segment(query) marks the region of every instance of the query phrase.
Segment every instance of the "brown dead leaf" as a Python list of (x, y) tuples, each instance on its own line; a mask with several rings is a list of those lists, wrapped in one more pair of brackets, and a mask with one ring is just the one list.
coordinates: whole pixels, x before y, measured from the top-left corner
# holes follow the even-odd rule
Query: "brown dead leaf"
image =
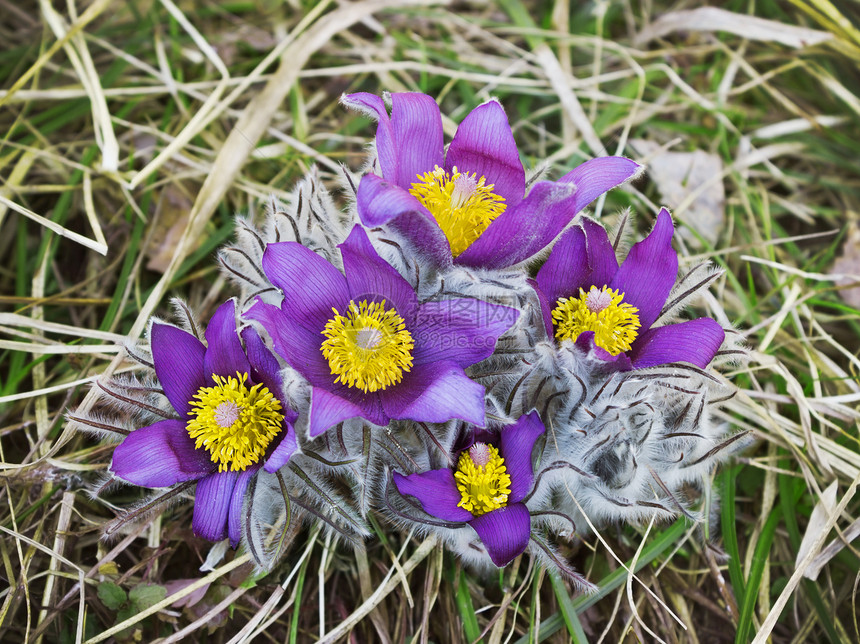
[(848, 232), (841, 254), (835, 261), (829, 273), (842, 276), (835, 281), (838, 286), (855, 285), (847, 288), (841, 288), (839, 292), (844, 301), (852, 307), (860, 309), (860, 286), (858, 282), (860, 278), (860, 226), (854, 221), (849, 224)]
[(158, 203), (160, 210), (155, 228), (147, 252), (148, 261), (147, 268), (163, 274), (166, 270), (188, 223), (189, 215), (193, 204), (191, 199), (177, 186), (170, 183), (163, 191)]
[[(700, 150), (689, 152), (669, 152), (662, 150), (658, 143), (645, 140), (631, 140), (631, 145), (640, 155), (649, 157), (646, 164), (647, 172), (656, 185), (662, 197), (662, 204), (673, 211), (693, 192), (698, 192), (705, 183), (709, 184), (683, 212), (672, 213), (711, 244), (716, 243), (725, 221), (725, 193), (722, 180), (712, 180), (723, 172), (723, 161), (716, 155)], [(680, 233), (693, 247), (701, 245), (690, 231), (682, 229)]]

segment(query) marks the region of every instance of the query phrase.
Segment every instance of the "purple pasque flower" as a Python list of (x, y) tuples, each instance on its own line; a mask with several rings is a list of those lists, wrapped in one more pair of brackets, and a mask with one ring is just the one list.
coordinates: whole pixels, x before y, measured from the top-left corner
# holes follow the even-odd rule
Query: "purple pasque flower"
[(561, 237), (536, 277), (534, 286), (540, 301), (547, 334), (559, 341), (571, 340), (586, 351), (593, 349), (596, 355), (624, 370), (651, 367), (672, 362), (688, 362), (705, 369), (717, 353), (725, 336), (723, 328), (712, 318), (701, 318), (658, 327), (654, 326), (676, 281), (679, 259), (671, 244), (674, 228), (671, 216), (665, 208), (660, 210), (655, 225), (647, 237), (634, 245), (620, 267), (606, 231), (600, 224), (585, 218)]
[(177, 483), (197, 480), (192, 526), (195, 534), (211, 541), (218, 541), (228, 536), (234, 549), (240, 540), (242, 503), (251, 477), (261, 468), (273, 473), (287, 463), (298, 446), (293, 425), (297, 414), (283, 401), (280, 365), (254, 329), (247, 327), (237, 334), (234, 302), (232, 298), (220, 306), (210, 320), (205, 332), (206, 345), (194, 335), (172, 325), (153, 322), (150, 333), (151, 350), (156, 374), (166, 396), (180, 418), (163, 420), (131, 432), (114, 451), (110, 471), (120, 479), (143, 487), (166, 487)]
[(469, 298), (419, 303), (415, 291), (403, 277), (377, 254), (363, 228), (357, 224), (340, 248), (343, 260), (344, 274), (310, 249), (293, 242), (268, 244), (261, 263), (268, 278), (285, 293), (280, 308), (258, 300), (245, 315), (260, 322), (272, 338), (275, 350), (312, 385), (308, 432), (312, 438), (344, 420), (359, 417), (382, 426), (394, 418), (437, 423), (456, 418), (481, 426), (485, 424), (484, 387), (468, 378), (463, 369), (492, 355), (497, 338), (514, 324), (519, 314), (517, 310)]
[(475, 108), (460, 124), (448, 150), (444, 150), (441, 114), (433, 97), (419, 93), (392, 93), (390, 117), (382, 97), (366, 93), (345, 95), (341, 102), (378, 120), (376, 146), (380, 176), (369, 173), (362, 178), (357, 195), (357, 206), (362, 222), (370, 228), (389, 224), (407, 237), (441, 269), (454, 263), (475, 268), (504, 268), (526, 260), (548, 245), (582, 209), (602, 194), (636, 175), (641, 166), (623, 157), (601, 157), (582, 164), (556, 182), (538, 181), (526, 196), (525, 174), (508, 120), (501, 105), (493, 99)]
[(455, 456), (454, 467), (404, 475), (393, 472), (394, 483), (401, 494), (415, 497), (428, 514), (444, 521), (467, 523), (475, 530), (494, 564), (503, 568), (526, 549), (531, 533), (531, 514), (523, 501), (532, 489), (534, 481), (532, 458), (533, 447), (538, 438), (546, 432), (537, 412), (532, 412), (519, 418), (515, 424), (503, 428), (497, 435), (482, 431), (481, 440), (473, 440)]

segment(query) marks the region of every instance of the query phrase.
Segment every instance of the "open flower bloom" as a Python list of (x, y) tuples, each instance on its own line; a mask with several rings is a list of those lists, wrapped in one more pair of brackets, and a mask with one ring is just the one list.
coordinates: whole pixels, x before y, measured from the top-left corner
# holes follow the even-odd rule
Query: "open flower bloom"
[(482, 104), (463, 119), (446, 153), (443, 144), (442, 119), (434, 98), (420, 93), (392, 93), (390, 117), (380, 96), (356, 92), (341, 99), (346, 106), (363, 111), (378, 120), (376, 143), (380, 176), (369, 174), (362, 178), (356, 198), (361, 221), (370, 228), (389, 224), (407, 237), (426, 256), (442, 269), (454, 263), (477, 268), (504, 268), (526, 260), (548, 245), (585, 206), (608, 190), (628, 180), (638, 172), (640, 165), (623, 157), (601, 157), (582, 164), (556, 182), (540, 181), (526, 194), (525, 174), (508, 120), (501, 105), (495, 99)]
[(724, 331), (714, 319), (703, 318), (657, 327), (653, 326), (660, 315), (677, 278), (678, 258), (671, 245), (674, 229), (671, 214), (662, 208), (653, 229), (647, 237), (633, 246), (620, 267), (605, 228), (590, 219), (584, 219), (560, 238), (535, 280), (547, 333), (559, 342), (572, 341), (585, 350), (593, 350), (601, 359), (615, 363), (620, 369), (645, 368), (672, 362), (686, 362), (705, 368), (717, 353), (724, 339)]
[(415, 497), (428, 514), (444, 521), (467, 523), (475, 530), (494, 564), (499, 567), (505, 566), (525, 550), (531, 534), (531, 515), (523, 500), (532, 490), (534, 479), (532, 453), (535, 442), (546, 431), (537, 412), (531, 412), (489, 439), (482, 435), (480, 441), (474, 440), (455, 457), (455, 467), (404, 475), (393, 472), (394, 483), (401, 494)]
[(359, 417), (384, 426), (393, 418), (439, 423), (455, 418), (484, 426), (484, 387), (468, 378), (463, 369), (492, 355), (497, 338), (516, 322), (518, 310), (471, 299), (459, 299), (419, 303), (415, 292), (408, 282), (376, 253), (364, 229), (357, 225), (341, 246), (344, 274), (310, 249), (293, 242), (268, 244), (261, 263), (268, 278), (285, 293), (280, 308), (258, 300), (245, 315), (260, 322), (273, 339), (275, 350), (312, 385), (308, 432), (312, 438), (344, 420)]
[(163, 420), (134, 431), (115, 449), (110, 470), (115, 476), (132, 484), (148, 487), (166, 487), (181, 482), (197, 480), (192, 526), (196, 535), (216, 542), (228, 536), (234, 548), (240, 540), (242, 503), (251, 477), (262, 467), (271, 473), (285, 465), (298, 446), (292, 424), (297, 415), (282, 401), (280, 364), (251, 327), (237, 333), (234, 300), (228, 300), (217, 309), (205, 331), (206, 345), (195, 336), (175, 326), (154, 322), (150, 332), (151, 350), (156, 373), (166, 397), (180, 418)]

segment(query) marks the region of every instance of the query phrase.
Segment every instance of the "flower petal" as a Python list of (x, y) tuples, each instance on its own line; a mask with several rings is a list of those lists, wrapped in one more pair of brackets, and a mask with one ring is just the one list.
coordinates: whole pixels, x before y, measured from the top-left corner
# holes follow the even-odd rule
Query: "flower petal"
[(192, 527), (195, 535), (214, 542), (224, 539), (227, 535), (227, 524), (232, 495), (239, 473), (232, 471), (214, 473), (198, 482), (196, 490), (192, 520)]
[(204, 373), (208, 376), (215, 374), (223, 376), (235, 376), (237, 372), (247, 374), (251, 371), (248, 358), (242, 348), (236, 329), (235, 306), (235, 299), (230, 299), (218, 307), (208, 324), (205, 333), (206, 340), (208, 344), (204, 359)]
[(585, 233), (588, 264), (590, 274), (588, 286), (594, 285), (601, 288), (610, 284), (618, 269), (618, 264), (615, 251), (604, 227), (589, 218), (582, 218), (581, 225)]
[(401, 317), (406, 321), (408, 328), (414, 318), (418, 305), (417, 296), (413, 288), (393, 267), (380, 257), (372, 245), (365, 231), (360, 225), (355, 225), (345, 242), (339, 245), (343, 259), (344, 270), (351, 299), (357, 304), (361, 301), (376, 302), (386, 301), (387, 308), (393, 306)]
[(290, 422), (284, 422), (285, 426), (281, 433), (281, 439), (277, 446), (265, 461), (264, 468), (268, 473), (273, 473), (285, 465), (296, 451), (298, 447), (296, 433), (292, 423)]
[(318, 436), (335, 425), (348, 419), (365, 416), (363, 409), (354, 403), (320, 387), (313, 387), (309, 415), (309, 434), (311, 438)]
[[(322, 334), (323, 324), (317, 331), (306, 328), (298, 316), (283, 309), (258, 300), (244, 315), (248, 319), (258, 321), (268, 332), (272, 339), (275, 351), (314, 386), (332, 386), (334, 380), (329, 366), (322, 353), (320, 348), (325, 338)], [(286, 303), (281, 306), (289, 307)]]
[(457, 418), (481, 427), (485, 426), (484, 387), (468, 378), (462, 368), (453, 362), (443, 361), (414, 365), (410, 373), (405, 373), (402, 382), (379, 392), (385, 413), (392, 418), (438, 423)]
[(405, 239), (409, 240), (419, 252), (440, 269), (444, 269), (453, 264), (449, 241), (433, 217), (419, 201), (405, 190), (373, 174), (367, 174), (361, 178), (356, 198), (358, 213), (363, 224), (370, 228), (389, 225), (393, 228)]
[(547, 296), (539, 286), (536, 280), (532, 279), (528, 279), (527, 281), (534, 291), (538, 301), (544, 325), (545, 332), (548, 340), (554, 337), (552, 317), (551, 314), (553, 308)]
[(470, 524), (475, 530), (494, 564), (499, 567), (504, 567), (525, 551), (528, 544), (531, 531), (530, 520), (530, 513), (524, 504), (517, 503), (497, 509), (473, 519)]
[(556, 182), (541, 182), (535, 185), (527, 197), (515, 207), (508, 209), (494, 221), (482, 235), (463, 253), (457, 258), (457, 263), (473, 267), (500, 268), (513, 265), (529, 258), (545, 247), (564, 229), (577, 213), (602, 194), (637, 174), (642, 167), (630, 160), (622, 157), (601, 157), (584, 163)]
[(434, 99), (426, 94), (416, 93), (395, 93), (391, 95), (392, 111), (389, 119), (384, 102), (380, 97), (366, 93), (356, 93), (343, 97), (342, 102), (347, 106), (363, 112), (378, 121), (376, 140), (377, 154), (383, 177), (407, 190), (416, 179), (418, 174), (433, 170), (434, 166), (442, 166), (443, 134), (440, 110)]
[(497, 339), (515, 323), (519, 315), (517, 309), (491, 304), (477, 299), (455, 299), (425, 303), (419, 309), (412, 333), (415, 344), (413, 355), (414, 364), (447, 360), (465, 368), (490, 356), (493, 352)]
[(536, 184), (529, 194), (518, 205), (507, 209), (491, 223), (483, 234), (455, 259), (455, 263), (467, 266), (493, 269), (507, 267), (528, 259), (546, 246), (556, 237), (572, 218), (577, 201), (575, 185), (543, 181)]
[(457, 506), (462, 499), (462, 495), (457, 488), (452, 470), (448, 469), (439, 469), (404, 476), (396, 472), (392, 473), (394, 482), (401, 495), (409, 495), (415, 497), (420, 503), (425, 512), (444, 521), (465, 522), (473, 520), (473, 515), (465, 509)]
[(499, 450), (511, 479), (511, 492), (508, 499), (508, 503), (518, 503), (531, 491), (534, 478), (532, 459), (532, 453), (534, 445), (538, 438), (545, 433), (545, 428), (537, 412), (533, 412), (520, 417), (515, 424), (502, 428)]
[(594, 341), (594, 331), (587, 331), (582, 333), (576, 338), (575, 345), (581, 351), (605, 363), (608, 369), (616, 371), (628, 371), (632, 369), (631, 361), (627, 354), (622, 352), (614, 356), (598, 345)]
[(341, 102), (347, 107), (363, 113), (370, 118), (377, 120), (378, 124), (375, 141), (378, 161), (382, 176), (395, 183), (397, 179), (397, 166), (398, 148), (383, 98), (373, 94), (362, 92), (343, 96)]
[(260, 336), (253, 327), (247, 326), (240, 332), (245, 345), (245, 349), (251, 368), (251, 377), (255, 384), (260, 382), (281, 401), (286, 419), (290, 422), (294, 421), (297, 415), (293, 410), (286, 405), (283, 392), (283, 382), (280, 364), (272, 352), (268, 349)]
[(179, 482), (195, 480), (210, 474), (216, 467), (205, 449), (195, 450), (195, 442), (189, 437), (184, 421), (169, 419), (132, 431), (115, 450), (109, 470), (119, 478), (135, 485), (146, 487), (166, 487)]
[(629, 353), (634, 368), (652, 367), (672, 362), (687, 362), (705, 369), (719, 350), (725, 336), (723, 328), (712, 318), (700, 318), (676, 324), (650, 329), (639, 337), (634, 343)]
[(238, 474), (230, 498), (230, 502), (228, 512), (228, 535), (232, 549), (236, 549), (241, 539), (241, 527), (242, 511), (249, 482), (259, 469), (259, 464), (248, 468)]
[(547, 300), (551, 311), (557, 304), (559, 299), (577, 294), (580, 288), (587, 288), (590, 284), (591, 271), (588, 264), (588, 259), (585, 232), (578, 226), (574, 226), (563, 233), (552, 249), (548, 258), (536, 275), (535, 281)]
[(211, 378), (204, 374), (204, 359), (206, 348), (201, 341), (191, 334), (175, 326), (154, 322), (150, 331), (150, 342), (156, 374), (166, 396), (181, 418), (186, 418), (191, 408), (190, 402), (201, 387), (212, 384)]
[(418, 175), (433, 170), (435, 166), (443, 166), (443, 134), (441, 114), (438, 106), (432, 97), (421, 93), (392, 93), (391, 98), (392, 104), (391, 125), (398, 151), (396, 183), (407, 191), (416, 180)]
[(642, 170), (642, 166), (627, 158), (618, 156), (608, 156), (592, 159), (582, 164), (559, 179), (559, 183), (570, 183), (577, 186), (577, 197), (574, 211), (569, 214), (571, 219), (580, 211), (601, 195), (634, 177)]
[(633, 246), (612, 281), (611, 287), (624, 293), (624, 301), (639, 308), (640, 332), (647, 331), (656, 320), (676, 280), (678, 268), (678, 257), (671, 244), (674, 228), (670, 213), (664, 208), (658, 214), (656, 223), (647, 237)]
[(308, 328), (322, 330), (332, 313), (332, 306), (342, 311), (348, 304), (349, 299), (347, 284), (343, 275), (330, 263), (316, 253), (295, 242), (269, 243), (263, 256), (262, 263), (265, 274), (284, 294), (283, 308)]
[(475, 108), (461, 122), (447, 152), (445, 166), (450, 171), (455, 165), (460, 172), (475, 173), (478, 178), (485, 177), (487, 185), (493, 184), (493, 192), (504, 198), (508, 209), (516, 206), (523, 198), (525, 191), (525, 174), (508, 120), (504, 110), (497, 100), (493, 99)]

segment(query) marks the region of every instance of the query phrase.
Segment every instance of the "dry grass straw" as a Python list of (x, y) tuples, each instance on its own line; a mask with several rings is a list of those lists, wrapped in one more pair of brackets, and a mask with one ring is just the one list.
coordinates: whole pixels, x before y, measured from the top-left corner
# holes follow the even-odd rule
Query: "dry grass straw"
[[(793, 0), (790, 8), (738, 19), (747, 4), (674, 12), (670, 3), (595, 3), (593, 14), (565, 0), (545, 5), (515, 1), (448, 7), (430, 0), (370, 0), (354, 3), (255, 3), (227, 8), (174, 1), (77, 4), (0, 2), (3, 24), (0, 166), (0, 361), (0, 577), (0, 640), (97, 642), (132, 635), (169, 642), (202, 638), (213, 623), (224, 640), (341, 641), (351, 632), (359, 641), (692, 641), (857, 641), (858, 508), (860, 367), (857, 311), (842, 300), (846, 283), (860, 283), (860, 249), (846, 246), (853, 269), (833, 271), (834, 260), (860, 212), (860, 170), (854, 150), (860, 105), (855, 86), (843, 80), (856, 73), (860, 39), (850, 20), (827, 0)], [(529, 560), (518, 561), (494, 579), (472, 577), (429, 539), (418, 541), (380, 526), (380, 540), (354, 553), (312, 531), (298, 531), (283, 564), (266, 577), (254, 578), (245, 555), (229, 555), (201, 574), (209, 546), (190, 537), (189, 505), (178, 505), (149, 524), (128, 527), (111, 544), (99, 540), (99, 528), (138, 493), (127, 490), (92, 499), (86, 491), (109, 461), (110, 449), (77, 434), (62, 421), (67, 406), (95, 407), (99, 400), (82, 387), (98, 378), (135, 369), (119, 347), (124, 337), (139, 338), (152, 314), (167, 314), (166, 297), (180, 293), (205, 316), (229, 293), (211, 260), (215, 246), (229, 238), (233, 212), (256, 213), (269, 193), (287, 200), (291, 184), (314, 163), (333, 187), (341, 163), (357, 168), (373, 127), (336, 104), (342, 91), (428, 90), (444, 105), (449, 137), (470, 106), (497, 94), (506, 106), (527, 166), (547, 165), (554, 176), (594, 154), (634, 154), (630, 139), (655, 140), (664, 152), (702, 150), (720, 157), (723, 170), (669, 204), (682, 227), (695, 232), (701, 199), (716, 184), (725, 188), (724, 216), (716, 241), (684, 236), (681, 250), (690, 264), (710, 257), (726, 270), (702, 308), (738, 330), (751, 350), (751, 361), (729, 374), (740, 390), (724, 414), (725, 422), (753, 431), (758, 440), (703, 501), (708, 519), (704, 524), (607, 529), (567, 548), (572, 562), (603, 588), (595, 598), (577, 597)], [(610, 223), (622, 205), (631, 205), (645, 223), (665, 198), (647, 178), (592, 207)], [(124, 613), (109, 609), (98, 593), (108, 581), (126, 590), (184, 580), (175, 590), (146, 608)], [(154, 270), (146, 267), (160, 251), (169, 258)], [(197, 605), (181, 603), (206, 588)]]

